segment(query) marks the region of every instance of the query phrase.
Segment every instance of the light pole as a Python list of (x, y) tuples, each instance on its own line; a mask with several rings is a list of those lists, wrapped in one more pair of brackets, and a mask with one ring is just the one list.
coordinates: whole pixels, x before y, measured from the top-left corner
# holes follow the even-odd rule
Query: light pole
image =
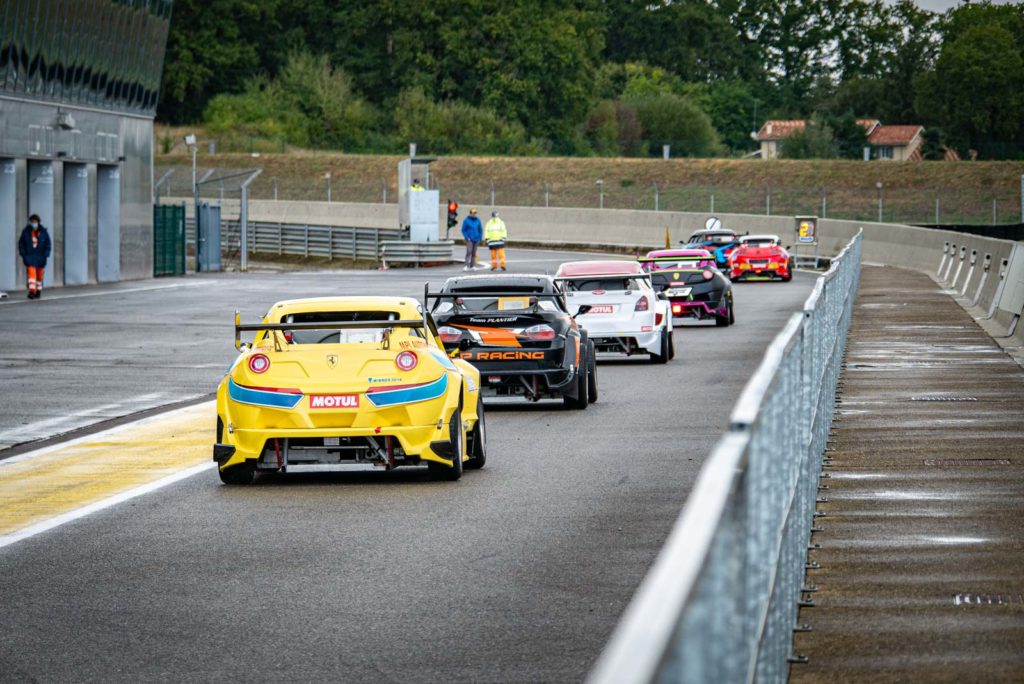
[[(196, 246), (196, 270), (198, 273), (199, 267), (199, 256), (198, 252), (199, 244), (199, 193), (197, 179), (197, 139), (195, 133), (191, 133), (184, 136), (184, 141), (186, 145), (190, 147), (192, 156), (192, 177), (193, 199), (194, 222)], [(185, 238), (185, 253), (182, 260), (187, 263), (187, 238)]]
[(327, 201), (329, 204), (332, 200), (331, 195), (331, 172), (327, 172), (323, 175), (326, 180), (327, 190)]
[(604, 197), (603, 180), (600, 179), (596, 181), (599, 189), (599, 208), (602, 209), (604, 208)]
[(878, 221), (879, 223), (883, 222), (883, 183), (880, 181), (876, 182), (876, 186), (878, 193)]

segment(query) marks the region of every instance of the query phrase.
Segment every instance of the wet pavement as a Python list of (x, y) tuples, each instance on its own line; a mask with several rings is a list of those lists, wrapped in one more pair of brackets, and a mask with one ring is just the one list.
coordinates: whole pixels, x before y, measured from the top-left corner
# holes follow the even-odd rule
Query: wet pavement
[(1024, 682), (1024, 371), (926, 274), (891, 268), (865, 266), (837, 401), (837, 412), (825, 468), (819, 511), (809, 559), (821, 567), (807, 571), (808, 598), (815, 605), (801, 608), (798, 623), (813, 629), (795, 634), (794, 651), (810, 660), (790, 667), (791, 682)]

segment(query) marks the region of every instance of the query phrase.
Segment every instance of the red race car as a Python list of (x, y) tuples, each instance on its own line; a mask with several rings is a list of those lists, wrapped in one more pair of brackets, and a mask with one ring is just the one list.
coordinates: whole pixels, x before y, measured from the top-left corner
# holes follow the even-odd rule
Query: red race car
[(775, 235), (748, 235), (740, 238), (739, 245), (729, 254), (729, 276), (732, 281), (749, 278), (780, 279), (784, 281), (791, 281), (793, 272), (793, 259), (785, 248), (781, 246), (779, 237)]

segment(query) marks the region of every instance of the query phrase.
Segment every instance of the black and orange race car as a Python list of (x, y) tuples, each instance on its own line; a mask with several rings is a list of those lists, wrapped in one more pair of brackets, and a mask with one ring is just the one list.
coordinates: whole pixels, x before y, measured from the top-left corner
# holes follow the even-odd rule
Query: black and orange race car
[(585, 305), (570, 312), (562, 284), (548, 275), (501, 274), (457, 277), (447, 280), (439, 292), (426, 292), (425, 296), (438, 329), (438, 333), (448, 352), (467, 361), (480, 371), (481, 397), (522, 397), (531, 401), (559, 397), (571, 408), (584, 409), (598, 398), (595, 350), (586, 332), (577, 323), (574, 317), (591, 309)]

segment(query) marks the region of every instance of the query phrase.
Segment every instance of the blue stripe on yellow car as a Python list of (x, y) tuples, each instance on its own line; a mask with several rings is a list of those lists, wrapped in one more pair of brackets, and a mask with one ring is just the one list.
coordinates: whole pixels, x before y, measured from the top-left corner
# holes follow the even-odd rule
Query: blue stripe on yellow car
[(229, 378), (228, 389), (229, 397), (235, 402), (259, 406), (292, 409), (303, 399), (303, 393), (290, 393), (271, 391), (252, 388), (239, 385)]
[(438, 398), (445, 394), (448, 384), (447, 372), (434, 381), (420, 385), (400, 387), (393, 389), (379, 389), (375, 388), (366, 395), (368, 399), (374, 406), (381, 407), (393, 406), (401, 404), (419, 402)]

